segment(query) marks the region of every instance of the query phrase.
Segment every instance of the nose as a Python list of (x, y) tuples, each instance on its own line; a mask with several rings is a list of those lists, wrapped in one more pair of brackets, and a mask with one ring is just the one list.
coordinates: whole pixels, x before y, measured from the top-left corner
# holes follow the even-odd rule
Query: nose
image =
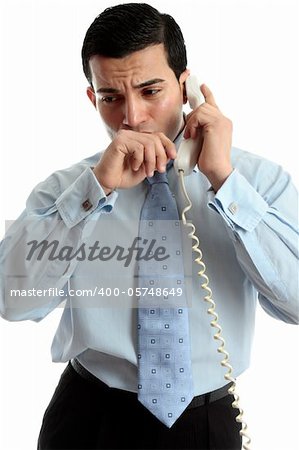
[(146, 106), (142, 98), (130, 97), (125, 100), (123, 108), (124, 108), (123, 113), (123, 125), (133, 130), (138, 131), (140, 125), (144, 123), (147, 119), (147, 113)]

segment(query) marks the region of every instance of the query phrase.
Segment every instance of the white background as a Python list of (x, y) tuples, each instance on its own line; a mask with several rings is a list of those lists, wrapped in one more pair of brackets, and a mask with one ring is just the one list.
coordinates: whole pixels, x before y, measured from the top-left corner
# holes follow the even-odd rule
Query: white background
[[(1, 3), (1, 58), (2, 68), (1, 93), (1, 236), (5, 219), (15, 219), (22, 210), (28, 195), (33, 187), (53, 171), (67, 166), (105, 147), (108, 139), (100, 121), (85, 94), (86, 83), (81, 68), (80, 51), (85, 32), (94, 17), (106, 7), (119, 3), (88, 0), (7, 0)], [(189, 68), (204, 82), (210, 86), (221, 109), (234, 123), (234, 144), (278, 162), (290, 172), (298, 186), (298, 54), (298, 7), (296, 1), (195, 0), (173, 1), (159, 0), (148, 2), (162, 11), (173, 15), (182, 28), (188, 49)], [(238, 389), (252, 441), (252, 450), (294, 450), (298, 448), (298, 374), (298, 328), (269, 318), (259, 307), (251, 368), (238, 380)], [(57, 310), (40, 323), (10, 323), (0, 320), (0, 448), (4, 450), (34, 450), (42, 417), (64, 366), (52, 363), (49, 349), (62, 310)]]

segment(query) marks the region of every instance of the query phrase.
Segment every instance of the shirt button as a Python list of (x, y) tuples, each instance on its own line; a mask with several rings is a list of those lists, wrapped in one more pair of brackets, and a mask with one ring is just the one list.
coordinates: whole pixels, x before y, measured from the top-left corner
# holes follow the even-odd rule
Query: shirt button
[(233, 202), (228, 206), (229, 211), (230, 211), (233, 215), (237, 213), (238, 209), (238, 207), (237, 203)]
[(82, 204), (83, 209), (86, 211), (90, 210), (92, 208), (92, 204), (88, 198), (87, 200), (85, 200)]

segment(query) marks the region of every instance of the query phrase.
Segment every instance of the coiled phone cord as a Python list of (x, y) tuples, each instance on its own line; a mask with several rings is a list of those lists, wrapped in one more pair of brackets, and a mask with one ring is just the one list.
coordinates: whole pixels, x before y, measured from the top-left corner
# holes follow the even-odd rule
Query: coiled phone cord
[[(210, 325), (217, 330), (213, 338), (221, 343), (217, 349), (224, 357), (220, 364), (228, 370), (223, 377), (232, 383), (231, 387), (227, 391), (234, 396), (234, 401), (231, 403), (233, 408), (239, 409), (239, 414), (236, 418), (237, 422), (243, 424), (240, 433), (243, 442), (242, 447), (245, 450), (250, 450), (251, 439), (246, 432), (248, 428), (246, 423), (243, 419), (243, 411), (239, 405), (239, 396), (236, 392), (236, 381), (233, 376), (233, 369), (229, 361), (229, 354), (225, 349), (225, 341), (222, 335), (222, 329), (218, 321), (218, 315), (216, 312), (216, 306), (212, 296), (213, 296), (211, 288), (209, 286), (209, 279), (205, 272), (206, 272), (206, 267), (203, 261), (203, 257), (201, 249), (199, 247), (199, 240), (195, 233), (196, 229), (193, 223), (187, 222), (185, 213), (191, 209), (192, 203), (186, 191), (184, 180), (184, 171), (179, 169), (179, 176), (182, 190), (188, 203), (188, 205), (183, 209), (181, 217), (184, 225), (192, 229), (188, 235), (195, 242), (191, 249), (198, 255), (194, 260), (201, 268), (198, 273), (198, 276), (202, 277), (205, 281), (200, 286), (208, 293), (203, 299), (210, 305), (207, 311), (213, 318), (210, 323)], [(244, 439), (248, 439), (246, 443), (244, 443)]]

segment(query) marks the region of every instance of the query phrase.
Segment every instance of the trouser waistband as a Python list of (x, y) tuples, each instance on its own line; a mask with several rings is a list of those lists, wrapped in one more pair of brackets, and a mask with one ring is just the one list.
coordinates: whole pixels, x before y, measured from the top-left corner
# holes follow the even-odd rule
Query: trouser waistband
[[(232, 385), (233, 383), (231, 382), (220, 388), (210, 392), (196, 396), (195, 396), (186, 409), (194, 408), (200, 406), (211, 403), (220, 399), (228, 395), (229, 395), (228, 390)], [(88, 381), (95, 383), (99, 387), (103, 389), (110, 389), (109, 386), (100, 380), (79, 363), (80, 362), (75, 358), (70, 361), (71, 365), (76, 372), (83, 378)], [(137, 396), (137, 393), (132, 393), (130, 394)]]

